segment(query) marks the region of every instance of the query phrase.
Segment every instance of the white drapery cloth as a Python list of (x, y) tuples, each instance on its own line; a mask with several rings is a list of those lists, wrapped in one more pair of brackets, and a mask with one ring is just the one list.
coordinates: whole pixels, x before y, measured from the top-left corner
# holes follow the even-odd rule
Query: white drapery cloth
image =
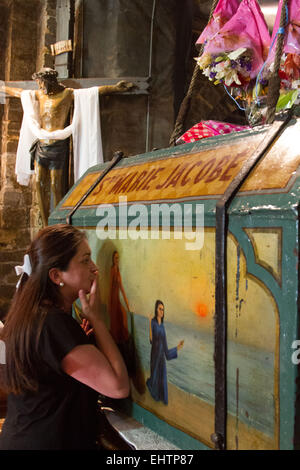
[(17, 152), (15, 172), (17, 176), (17, 180), (19, 184), (28, 186), (30, 177), (34, 172), (30, 167), (30, 155), (29, 150), (31, 146), (36, 139), (42, 139), (63, 140), (72, 135), (73, 139), (74, 179), (76, 182), (85, 172), (90, 167), (103, 162), (103, 153), (100, 123), (99, 94), (98, 87), (93, 87), (84, 89), (74, 90), (74, 111), (72, 123), (64, 129), (53, 131), (47, 131), (40, 126), (40, 120), (39, 103), (33, 90), (24, 90), (21, 94), (21, 100), (24, 114), (23, 117)]

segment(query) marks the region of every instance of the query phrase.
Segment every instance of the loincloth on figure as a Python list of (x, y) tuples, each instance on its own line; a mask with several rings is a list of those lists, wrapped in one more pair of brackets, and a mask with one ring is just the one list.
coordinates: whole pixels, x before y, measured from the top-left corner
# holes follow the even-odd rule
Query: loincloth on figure
[(31, 161), (31, 170), (34, 170), (34, 161), (35, 161), (42, 166), (50, 170), (56, 170), (65, 168), (65, 166), (68, 160), (69, 152), (69, 138), (64, 140), (58, 140), (51, 144), (43, 144), (40, 140), (36, 140), (32, 145), (30, 149)]

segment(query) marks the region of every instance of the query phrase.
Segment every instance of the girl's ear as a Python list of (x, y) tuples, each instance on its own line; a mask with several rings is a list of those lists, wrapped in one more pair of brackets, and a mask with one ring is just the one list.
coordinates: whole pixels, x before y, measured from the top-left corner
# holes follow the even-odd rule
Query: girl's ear
[(54, 284), (59, 285), (62, 280), (61, 277), (61, 271), (57, 268), (51, 268), (48, 273), (50, 279)]

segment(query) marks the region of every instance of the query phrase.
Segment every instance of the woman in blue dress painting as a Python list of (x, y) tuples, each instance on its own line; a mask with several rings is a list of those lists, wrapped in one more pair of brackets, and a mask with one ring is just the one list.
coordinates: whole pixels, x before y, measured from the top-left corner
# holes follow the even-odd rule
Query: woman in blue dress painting
[(184, 341), (181, 341), (175, 348), (168, 349), (166, 334), (163, 322), (164, 322), (164, 303), (158, 299), (155, 304), (155, 314), (154, 318), (149, 317), (150, 323), (150, 342), (152, 346), (151, 349), (151, 361), (150, 365), (151, 375), (146, 383), (152, 397), (157, 401), (161, 401), (167, 405), (168, 403), (168, 387), (167, 380), (166, 359), (169, 360), (177, 358), (178, 350), (183, 347)]

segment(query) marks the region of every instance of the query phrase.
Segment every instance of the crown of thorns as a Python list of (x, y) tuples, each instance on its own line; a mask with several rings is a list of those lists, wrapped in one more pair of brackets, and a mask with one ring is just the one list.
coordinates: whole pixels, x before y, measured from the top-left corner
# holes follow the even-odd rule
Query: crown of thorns
[(42, 68), (40, 71), (33, 74), (32, 77), (33, 80), (42, 79), (50, 80), (54, 80), (57, 78), (58, 74), (59, 73), (55, 70), (50, 68)]

